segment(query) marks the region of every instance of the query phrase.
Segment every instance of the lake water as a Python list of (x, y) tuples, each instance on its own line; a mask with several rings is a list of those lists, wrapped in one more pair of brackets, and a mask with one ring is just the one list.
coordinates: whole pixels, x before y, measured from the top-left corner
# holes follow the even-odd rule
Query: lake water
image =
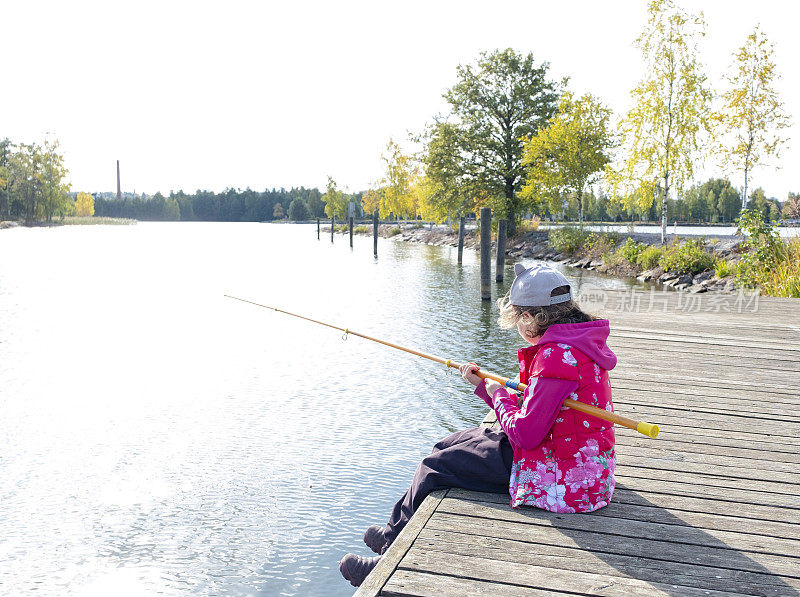
[[(322, 327), (222, 297), (226, 293), (273, 305), (458, 360), (472, 359), (495, 371), (515, 373), (516, 337), (497, 327), (495, 306), (479, 301), (479, 268), (474, 251), (466, 251), (463, 266), (457, 266), (455, 249), (380, 241), (380, 257), (373, 259), (371, 238), (357, 237), (352, 251), (345, 236), (317, 241), (315, 227), (240, 223), (142, 223), (132, 226), (78, 226), (0, 230), (0, 593), (11, 595), (350, 595), (354, 589), (338, 575), (337, 561), (346, 551), (369, 554), (360, 537), (367, 525), (383, 522), (411, 479), (418, 461), (438, 438), (480, 422), (487, 409), (458, 375), (446, 375), (442, 366)], [(594, 284), (623, 288), (627, 283), (579, 272)]]

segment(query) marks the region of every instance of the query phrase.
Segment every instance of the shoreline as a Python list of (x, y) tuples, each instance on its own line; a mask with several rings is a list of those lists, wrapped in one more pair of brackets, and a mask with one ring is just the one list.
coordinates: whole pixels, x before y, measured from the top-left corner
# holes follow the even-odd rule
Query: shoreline
[[(735, 280), (732, 274), (720, 278), (712, 267), (696, 273), (683, 273), (676, 271), (666, 271), (658, 266), (647, 269), (638, 268), (629, 263), (609, 263), (596, 251), (586, 250), (582, 247), (571, 253), (557, 250), (549, 243), (549, 230), (527, 231), (506, 241), (506, 258), (511, 262), (533, 259), (557, 263), (570, 267), (592, 271), (628, 280), (634, 279), (692, 293), (719, 292), (731, 293), (745, 290)], [(378, 232), (380, 237), (401, 241), (439, 246), (458, 247), (458, 232), (438, 227), (427, 228), (418, 224), (380, 224)], [(745, 236), (709, 235), (702, 238), (704, 250), (714, 257), (733, 266), (738, 262)], [(618, 250), (629, 239), (646, 247), (660, 247), (660, 232), (646, 233), (635, 232), (619, 234), (619, 239), (607, 248)], [(480, 245), (478, 230), (465, 230), (464, 248), (478, 250)], [(668, 240), (682, 242), (699, 238), (669, 234)], [(367, 232), (353, 230), (355, 235), (372, 236), (371, 225)], [(348, 234), (337, 226), (336, 234)], [(330, 233), (330, 225), (321, 229)], [(496, 240), (492, 240), (492, 248), (496, 250)]]

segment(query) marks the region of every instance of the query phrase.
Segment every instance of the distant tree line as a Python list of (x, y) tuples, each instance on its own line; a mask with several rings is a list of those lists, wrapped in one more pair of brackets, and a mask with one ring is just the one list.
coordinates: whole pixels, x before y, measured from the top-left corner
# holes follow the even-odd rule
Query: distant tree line
[[(190, 195), (183, 191), (171, 192), (168, 197), (158, 193), (152, 196), (124, 197), (120, 199), (95, 196), (95, 215), (100, 216), (129, 218), (146, 221), (269, 221), (289, 219), (296, 221), (326, 217), (322, 195), (317, 188), (298, 188), (257, 191), (250, 189), (241, 190), (230, 188), (219, 193), (199, 190)], [(360, 202), (360, 193), (353, 196), (355, 202)]]

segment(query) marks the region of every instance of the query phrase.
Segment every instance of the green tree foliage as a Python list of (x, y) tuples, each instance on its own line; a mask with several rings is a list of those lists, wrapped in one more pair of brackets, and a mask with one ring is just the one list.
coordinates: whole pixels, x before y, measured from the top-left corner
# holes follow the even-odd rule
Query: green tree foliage
[(460, 131), (454, 124), (443, 122), (438, 122), (429, 128), (426, 134), (425, 147), (421, 160), (424, 173), (424, 187), (426, 192), (422, 193), (423, 199), (420, 208), (423, 218), (442, 222), (446, 217), (449, 221), (453, 215), (462, 215), (470, 208), (470, 182), (465, 172), (464, 161), (461, 151), (463, 143), (459, 138)]
[(767, 198), (762, 188), (757, 188), (752, 192), (748, 202), (752, 211), (759, 213), (766, 222), (770, 222), (779, 219), (781, 214), (781, 208), (779, 202), (773, 198)]
[(557, 113), (550, 119), (547, 126), (540, 129), (525, 145), (523, 164), (529, 167), (525, 184), (521, 192), (522, 198), (531, 198), (535, 204), (558, 202), (565, 194), (571, 193), (577, 198), (579, 222), (582, 226), (584, 213), (583, 198), (588, 186), (597, 181), (599, 174), (608, 165), (613, 142), (608, 126), (611, 111), (597, 99), (588, 93), (577, 99), (568, 92), (561, 96)]
[(11, 216), (10, 207), (11, 206), (9, 189), (11, 172), (10, 169), (10, 162), (12, 151), (11, 141), (7, 138), (5, 138), (0, 141), (0, 218)]
[(458, 82), (443, 95), (451, 107), (453, 120), (459, 133), (457, 137), (463, 159), (463, 171), (475, 185), (474, 197), (496, 198), (500, 212), (509, 219), (509, 233), (514, 234), (517, 220), (521, 218), (523, 210), (522, 200), (518, 194), (524, 180), (523, 151), (523, 139), (533, 136), (555, 114), (560, 85), (547, 79), (548, 62), (536, 65), (532, 54), (522, 55), (510, 49), (481, 54), (476, 65), (460, 65), (457, 70)]
[(731, 223), (740, 211), (741, 201), (738, 191), (734, 189), (729, 180), (718, 178), (713, 178), (701, 184), (696, 184), (687, 189), (682, 199), (675, 202), (672, 207), (674, 219), (682, 221), (723, 222)]
[(179, 204), (177, 200), (173, 197), (169, 197), (164, 199), (164, 205), (163, 210), (164, 216), (164, 220), (169, 221), (181, 221), (181, 213)]
[[(307, 201), (312, 191), (319, 191), (302, 187), (287, 189), (275, 189), (259, 192), (249, 189), (242, 190), (228, 189), (219, 194), (208, 191), (196, 191), (193, 195), (179, 191), (169, 194), (178, 204), (181, 221), (269, 221), (274, 219), (275, 204), (288, 205), (295, 199)], [(117, 200), (115, 193), (97, 193), (95, 199), (95, 215), (99, 216), (128, 218), (140, 220), (165, 220), (174, 217), (174, 211), (167, 213), (172, 208), (168, 200), (159, 193), (151, 197), (125, 195), (121, 201)]]
[(713, 115), (722, 144), (716, 148), (725, 165), (742, 171), (744, 184), (742, 209), (747, 207), (749, 176), (753, 168), (765, 162), (771, 156), (778, 157), (780, 146), (788, 140), (780, 136), (779, 131), (789, 126), (789, 117), (784, 113), (783, 105), (774, 86), (777, 75), (773, 58), (774, 48), (757, 26), (734, 56), (735, 60), (732, 71), (727, 78), (728, 87), (722, 97), (723, 107)]
[(273, 218), (276, 219), (283, 219), (285, 215), (285, 213), (283, 207), (281, 203), (277, 203), (274, 205), (273, 212)]
[(310, 189), (306, 200), (306, 204), (308, 208), (310, 217), (313, 218), (323, 217), (325, 214), (325, 205), (322, 200), (320, 192), (316, 189)]
[(45, 140), (44, 144), (40, 151), (41, 159), (40, 181), (41, 185), (41, 207), (44, 218), (48, 221), (52, 220), (53, 215), (64, 216), (71, 210), (73, 205), (69, 195), (69, 184), (64, 181), (68, 172), (63, 163), (63, 157), (58, 153), (59, 145), (58, 141)]
[(24, 218), (26, 224), (30, 225), (38, 220), (51, 220), (54, 215), (63, 216), (71, 212), (73, 203), (69, 195), (69, 184), (65, 182), (67, 171), (63, 163), (63, 158), (58, 151), (59, 147), (58, 141), (45, 140), (44, 144), (21, 144), (16, 146), (5, 140), (0, 146), (0, 178), (5, 189), (1, 207), (9, 217)]
[(296, 198), (290, 204), (288, 210), (288, 216), (291, 221), (303, 221), (309, 219), (309, 211), (305, 203), (302, 199)]
[(682, 11), (670, 0), (652, 0), (649, 5), (649, 19), (645, 29), (636, 41), (644, 60), (647, 74), (632, 92), (634, 106), (621, 122), (623, 158), (618, 167), (609, 170), (608, 177), (615, 194), (627, 205), (637, 200), (641, 208), (647, 208), (654, 201), (656, 185), (661, 184), (661, 203), (662, 243), (666, 242), (667, 208), (670, 191), (680, 193), (693, 174), (695, 157), (700, 148), (702, 130), (707, 128), (711, 94), (706, 85), (706, 78), (697, 59), (697, 39), (705, 34), (703, 16), (693, 16)]
[(782, 208), (782, 215), (788, 219), (800, 219), (800, 195), (790, 192), (787, 199)]
[(329, 176), (326, 192), (321, 198), (325, 203), (325, 214), (330, 218), (335, 217), (343, 220), (348, 216), (348, 199), (342, 191), (338, 190), (337, 185), (333, 178)]

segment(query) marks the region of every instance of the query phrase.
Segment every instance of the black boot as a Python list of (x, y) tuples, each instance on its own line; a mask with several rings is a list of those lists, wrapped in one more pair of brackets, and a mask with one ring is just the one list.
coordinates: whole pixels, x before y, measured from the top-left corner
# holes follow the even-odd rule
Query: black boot
[(343, 577), (356, 587), (361, 585), (372, 570), (373, 570), (380, 560), (380, 556), (370, 557), (363, 557), (353, 554), (346, 554), (339, 563), (339, 568)]
[(386, 527), (375, 525), (371, 525), (366, 531), (363, 538), (365, 544), (376, 554), (384, 554), (386, 547), (386, 539), (384, 533)]

